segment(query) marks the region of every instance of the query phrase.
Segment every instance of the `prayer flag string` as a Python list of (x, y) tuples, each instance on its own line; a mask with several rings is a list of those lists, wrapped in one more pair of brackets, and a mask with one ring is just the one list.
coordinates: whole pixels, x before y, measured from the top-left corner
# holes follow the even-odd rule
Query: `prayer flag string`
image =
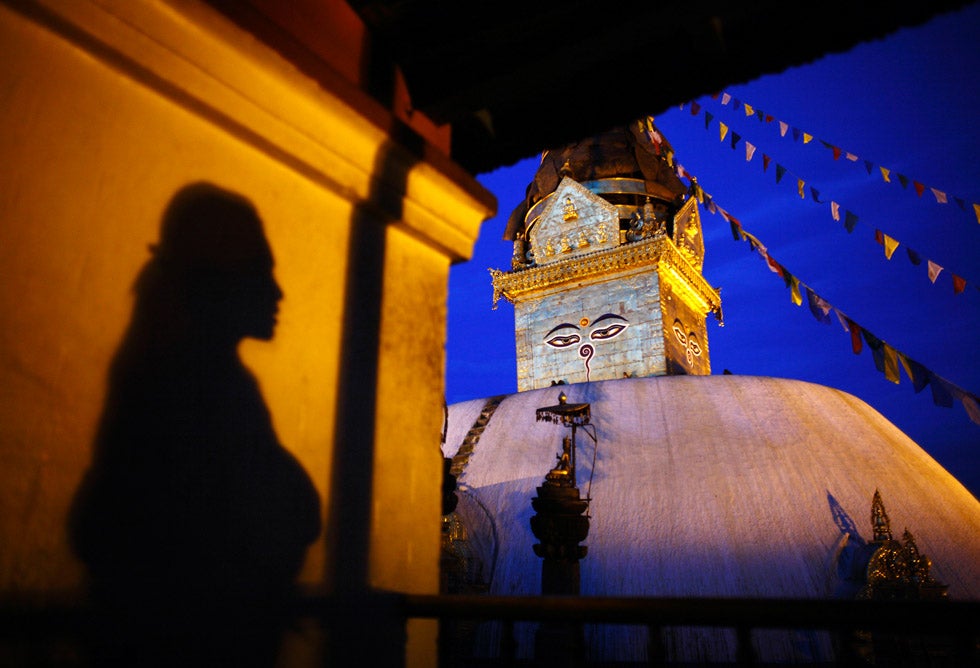
[[(819, 204), (829, 204), (831, 216), (837, 223), (842, 220), (840, 203), (821, 195), (821, 191), (782, 165), (778, 163), (775, 166), (775, 182), (778, 184), (789, 176), (790, 180), (794, 181), (799, 198)], [(898, 246), (904, 246), (909, 261), (918, 267), (926, 259), (929, 280), (934, 284), (938, 275), (946, 268), (932, 260), (924, 257), (916, 250), (878, 229), (874, 229), (875, 242), (883, 246), (885, 258), (890, 261)], [(724, 142), (727, 136), (732, 150), (737, 150), (737, 145), (743, 138), (720, 120), (718, 121), (720, 142)], [(961, 274), (950, 272), (954, 293), (959, 294), (965, 291), (968, 284), (980, 291), (980, 284), (975, 281), (968, 281)], [(859, 216), (851, 210), (843, 209), (843, 223), (847, 233), (852, 233), (859, 220)], [(750, 162), (757, 151), (758, 147), (745, 139), (745, 148), (746, 162)], [(689, 102), (691, 115), (696, 117), (703, 109), (696, 101)], [(771, 157), (763, 153), (763, 171), (767, 170), (772, 161)], [(710, 129), (712, 117), (705, 109), (705, 128)], [(807, 133), (799, 132), (805, 143), (812, 141), (812, 136)], [(781, 133), (785, 135), (790, 130), (789, 126), (781, 123)], [(739, 102), (741, 106), (746, 106), (756, 113), (754, 108)], [(728, 94), (722, 94), (722, 104), (728, 104), (723, 97)]]
[(688, 179), (692, 193), (711, 213), (719, 215), (729, 223), (733, 237), (737, 241), (746, 241), (755, 252), (764, 260), (771, 271), (781, 277), (790, 292), (793, 303), (799, 306), (805, 301), (814, 316), (820, 323), (829, 324), (836, 318), (850, 338), (852, 349), (855, 354), (861, 354), (865, 343), (871, 352), (876, 369), (884, 375), (886, 379), (896, 384), (900, 383), (900, 368), (904, 370), (917, 394), (927, 386), (931, 388), (934, 404), (943, 407), (951, 407), (956, 400), (961, 404), (971, 421), (980, 425), (980, 397), (961, 388), (935, 373), (920, 363), (889, 345), (825, 300), (774, 258), (762, 242), (743, 228), (740, 221), (716, 203), (712, 197), (702, 189), (694, 176), (678, 163), (673, 167), (679, 177)]
[(721, 105), (731, 108), (735, 113), (744, 108), (745, 117), (753, 117), (766, 124), (777, 123), (781, 137), (791, 136), (795, 142), (802, 138), (804, 144), (817, 143), (830, 151), (834, 160), (839, 160), (842, 156), (853, 163), (862, 162), (868, 175), (880, 173), (884, 183), (894, 183), (893, 178), (906, 190), (911, 183), (916, 193), (920, 198), (928, 190), (934, 198), (937, 204), (947, 204), (951, 201), (955, 202), (959, 209), (973, 216), (977, 223), (980, 223), (980, 203), (972, 202), (921, 182), (865, 159), (834, 144), (816, 137), (772, 116), (764, 111), (733, 96), (726, 92), (711, 94), (712, 99), (720, 100)]

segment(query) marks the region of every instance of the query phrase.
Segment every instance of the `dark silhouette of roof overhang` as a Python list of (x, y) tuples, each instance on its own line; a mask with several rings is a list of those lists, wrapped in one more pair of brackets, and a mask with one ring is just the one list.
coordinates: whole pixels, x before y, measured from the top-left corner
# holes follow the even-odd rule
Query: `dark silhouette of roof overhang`
[(782, 71), (922, 23), (971, 2), (943, 0), (905, 4), (854, 0), (792, 3), (763, 0), (754, 2), (642, 1), (601, 3), (581, 1), (463, 2), (456, 0), (347, 0), (369, 29), (374, 45), (382, 45), (404, 75), (413, 107), (439, 123), (452, 124), (451, 157), (471, 173), (482, 173), (530, 156), (547, 147), (564, 144), (728, 86)]

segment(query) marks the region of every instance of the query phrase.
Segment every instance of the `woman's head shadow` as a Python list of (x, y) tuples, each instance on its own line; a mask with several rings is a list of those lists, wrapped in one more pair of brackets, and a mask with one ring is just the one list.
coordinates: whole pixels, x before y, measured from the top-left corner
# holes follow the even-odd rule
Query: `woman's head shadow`
[(165, 333), (174, 338), (159, 343), (187, 347), (228, 347), (247, 337), (268, 340), (273, 337), (279, 302), (284, 296), (273, 275), (273, 256), (256, 211), (245, 198), (205, 183), (198, 183), (182, 189), (171, 201), (163, 217), (159, 242), (151, 247), (152, 257), (141, 273), (136, 286), (137, 300), (134, 325), (146, 325), (154, 328), (137, 334), (148, 337)]
[[(320, 530), (319, 497), (302, 465), (281, 446), (256, 381), (238, 358), (237, 345), (244, 337), (272, 340), (282, 292), (273, 275), (273, 257), (257, 212), (245, 198), (204, 182), (179, 190), (165, 211), (159, 240), (137, 280), (134, 314), (110, 369), (108, 391), (95, 442), (92, 464), (77, 493), (68, 525), (73, 547), (87, 567), (95, 600), (130, 625), (153, 618), (146, 627), (130, 628), (129, 637), (136, 639), (164, 631), (175, 638), (193, 637), (195, 645), (222, 653), (244, 646), (253, 660), (263, 652), (251, 642), (221, 643), (203, 642), (201, 638), (265, 638), (267, 650), (274, 639), (255, 627), (271, 628), (292, 587), (308, 547)], [(252, 631), (240, 633), (245, 623)]]

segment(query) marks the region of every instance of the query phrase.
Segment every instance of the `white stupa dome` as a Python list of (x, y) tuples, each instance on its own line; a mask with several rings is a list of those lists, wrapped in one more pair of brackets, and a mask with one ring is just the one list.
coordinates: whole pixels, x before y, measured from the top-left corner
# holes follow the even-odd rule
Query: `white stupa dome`
[[(949, 599), (980, 599), (980, 501), (914, 442), (863, 401), (843, 392), (806, 382), (771, 378), (718, 375), (649, 377), (559, 386), (509, 395), (498, 405), (469, 454), (459, 447), (488, 401), (477, 399), (450, 405), (444, 456), (457, 458), (459, 514), (468, 531), (470, 550), (481, 560), (490, 595), (535, 595), (541, 593), (541, 560), (532, 551), (531, 500), (561, 448), (562, 426), (535, 422), (535, 409), (554, 404), (563, 390), (571, 403), (589, 403), (598, 446), (581, 429), (577, 435), (578, 486), (583, 496), (591, 494), (588, 554), (581, 562), (581, 591), (583, 596), (854, 598), (861, 583), (852, 579), (854, 558), (872, 538), (870, 514), (873, 494), (878, 489), (897, 539), (907, 527), (921, 552), (932, 560), (931, 576), (948, 587)], [(586, 630), (590, 657), (606, 660), (639, 660), (645, 656), (645, 630), (625, 627), (605, 627)], [(679, 631), (666, 639), (672, 658), (688, 661), (730, 660), (734, 653), (733, 633)], [(760, 660), (816, 659), (830, 651), (827, 639), (815, 634), (775, 634), (759, 643)], [(521, 647), (528, 651), (530, 632), (525, 628)]]

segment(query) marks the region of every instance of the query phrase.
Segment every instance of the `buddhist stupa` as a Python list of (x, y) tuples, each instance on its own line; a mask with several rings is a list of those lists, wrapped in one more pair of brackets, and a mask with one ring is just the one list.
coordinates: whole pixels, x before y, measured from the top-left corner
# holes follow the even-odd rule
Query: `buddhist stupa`
[[(514, 395), (477, 398), (448, 406), (444, 452), (457, 479), (455, 510), (444, 518), (454, 590), (505, 595), (541, 595), (542, 565), (531, 526), (533, 497), (562, 471), (564, 425), (536, 421), (537, 411), (558, 401), (589, 406), (590, 424), (577, 440), (577, 488), (588, 503), (590, 526), (578, 571), (582, 596), (805, 598), (880, 597), (893, 584), (874, 567), (891, 549), (914, 572), (915, 595), (960, 600), (980, 600), (980, 501), (920, 447), (866, 403), (842, 391), (795, 380), (711, 373), (705, 318), (721, 314), (720, 295), (700, 273), (705, 260), (697, 203), (671, 170), (673, 150), (649, 118), (585, 141), (545, 152), (538, 172), (511, 217), (505, 237), (515, 244), (511, 268), (492, 272), (494, 297), (514, 302), (518, 390)], [(756, 650), (762, 662), (833, 661), (836, 648), (825, 632), (757, 632)], [(734, 661), (735, 633), (724, 630), (668, 629), (664, 641), (669, 661), (701, 663)], [(585, 652), (590, 661), (638, 663), (646, 659), (647, 636), (643, 627), (585, 627)], [(473, 653), (493, 655), (493, 625), (484, 625), (471, 636)], [(518, 628), (519, 656), (533, 657), (534, 624)]]

